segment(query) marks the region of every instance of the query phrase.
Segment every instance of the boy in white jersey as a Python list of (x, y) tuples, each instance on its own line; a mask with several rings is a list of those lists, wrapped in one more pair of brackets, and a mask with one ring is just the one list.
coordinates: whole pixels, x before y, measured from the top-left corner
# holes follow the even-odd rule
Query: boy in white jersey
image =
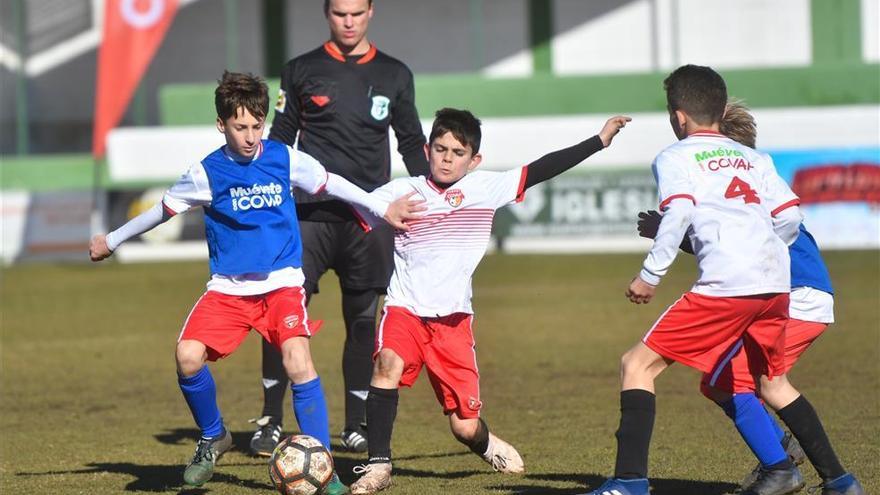
[(551, 153), (521, 168), (503, 172), (472, 171), (480, 164), (480, 122), (468, 111), (442, 108), (437, 113), (426, 149), (431, 176), (397, 179), (371, 193), (386, 199), (413, 192), (425, 201), (426, 211), (422, 217), (410, 223), (410, 231), (396, 231), (394, 258), (395, 263), (377, 336), (374, 370), (367, 402), (369, 464), (362, 468), (364, 475), (351, 486), (352, 494), (372, 494), (391, 485), (391, 434), (397, 408), (399, 386), (411, 386), (424, 366), (450, 424), (454, 436), (498, 471), (508, 473), (524, 472), (523, 460), (514, 448), (491, 433), (480, 415), (481, 401), (472, 327), (471, 278), (488, 245), (494, 213), (499, 208), (522, 199), (526, 188), (560, 174), (606, 146), (630, 118), (619, 116), (609, 119), (598, 135), (574, 146)]
[[(762, 420), (767, 411), (755, 396), (756, 386), (749, 369), (748, 357), (738, 342), (710, 373), (704, 373), (701, 382), (701, 390), (706, 397), (717, 403), (732, 420), (748, 445), (761, 462), (741, 483), (742, 490), (746, 490), (763, 475), (767, 446), (779, 441), (793, 462), (798, 465), (808, 457), (822, 479), (822, 495), (863, 495), (864, 491), (857, 479), (843, 468), (812, 405), (801, 395), (777, 413), (793, 433), (787, 433), (771, 418), (777, 436), (769, 438), (755, 436), (751, 425)], [(833, 290), (829, 274), (816, 244), (810, 233), (801, 224), (799, 237), (789, 248), (791, 263), (791, 288), (788, 321), (785, 328), (785, 371), (790, 370), (800, 357), (834, 320), (833, 305)], [(727, 105), (720, 127), (721, 133), (739, 143), (755, 150), (757, 126), (747, 107), (739, 100), (730, 100)], [(654, 238), (661, 217), (657, 211), (639, 213), (638, 231), (643, 237)], [(681, 245), (683, 251), (694, 254), (687, 235)], [(798, 440), (804, 443), (803, 449)]]
[[(750, 369), (765, 401), (775, 407), (792, 401), (791, 389), (784, 374), (784, 330), (788, 315), (790, 280), (788, 247), (797, 237), (801, 218), (797, 197), (776, 173), (771, 158), (720, 135), (719, 128), (727, 101), (726, 85), (720, 75), (707, 67), (689, 65), (678, 68), (664, 82), (671, 125), (679, 141), (659, 153), (653, 165), (663, 216), (653, 245), (638, 276), (631, 283), (625, 294), (633, 303), (649, 303), (657, 285), (672, 263), (686, 232), (698, 261), (698, 279), (692, 289), (666, 310), (638, 344), (624, 354), (621, 364), (621, 413), (615, 474), (591, 494), (648, 495), (647, 459), (655, 412), (654, 380), (666, 367), (677, 361), (708, 374), (741, 337), (745, 340)], [(778, 442), (767, 445), (769, 460), (761, 477), (743, 493), (751, 495), (782, 495), (801, 489), (804, 481)], [(773, 426), (766, 415), (752, 427), (757, 437), (775, 438)]]
[[(217, 403), (215, 384), (206, 364), (233, 353), (252, 327), (281, 352), (294, 396), (294, 411), (302, 432), (315, 437), (330, 448), (326, 401), (310, 355), (309, 338), (318, 328), (309, 322), (305, 306), (301, 260), (302, 250), (291, 187), (299, 187), (310, 193), (323, 191), (364, 208), (400, 229), (409, 228), (402, 222), (420, 208), (403, 197), (393, 202), (371, 196), (337, 175), (329, 174), (314, 158), (278, 142), (261, 139), (269, 103), (266, 84), (254, 75), (225, 72), (215, 92), (218, 130), (225, 135), (226, 144), (193, 166), (166, 192), (161, 203), (107, 235), (95, 235), (90, 244), (90, 256), (93, 261), (105, 260), (123, 241), (152, 229), (172, 216), (200, 206), (204, 208), (211, 274), (206, 291), (190, 312), (178, 339), (176, 357), (179, 386), (201, 432), (194, 457), (184, 471), (184, 483), (198, 487), (210, 479), (216, 462), (231, 445), (231, 436), (224, 426)], [(325, 494), (341, 494), (347, 491), (334, 472)]]

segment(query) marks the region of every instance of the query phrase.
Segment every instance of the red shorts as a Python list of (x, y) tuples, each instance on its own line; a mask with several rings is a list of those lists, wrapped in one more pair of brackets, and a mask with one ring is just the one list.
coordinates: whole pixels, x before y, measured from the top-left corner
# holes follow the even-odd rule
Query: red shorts
[(664, 357), (708, 373), (722, 360), (741, 339), (746, 343), (750, 369), (759, 375), (773, 376), (784, 373), (784, 330), (788, 317), (789, 293), (733, 297), (714, 297), (688, 292), (666, 310), (643, 338), (643, 342), (650, 348)]
[[(703, 375), (701, 382), (702, 387), (710, 386), (731, 393), (744, 393), (755, 392), (756, 387), (750, 370), (746, 353), (740, 346), (735, 346), (716, 366), (712, 371)], [(784, 347), (785, 363), (784, 372), (788, 373), (799, 358), (824, 331), (829, 324), (793, 319), (789, 319), (785, 328)]]
[(178, 340), (196, 340), (206, 345), (209, 361), (215, 361), (232, 353), (241, 343), (253, 327), (263, 338), (280, 350), (282, 343), (290, 338), (298, 336), (310, 336), (318, 330), (321, 322), (309, 322), (306, 311), (304, 289), (300, 287), (284, 287), (268, 293), (250, 296), (237, 296), (224, 294), (214, 291), (207, 291), (196, 303), (186, 320)]
[(478, 418), (481, 407), (479, 387), (479, 374), (476, 362), (475, 343), (472, 331), (473, 314), (459, 313), (437, 318), (420, 317), (403, 308), (394, 306), (385, 308), (377, 334), (375, 357), (382, 349), (391, 349), (405, 361), (404, 369), (399, 385), (409, 387), (414, 384), (423, 366), (427, 369), (427, 373), (438, 400), (442, 404), (446, 415), (456, 412), (460, 418)]

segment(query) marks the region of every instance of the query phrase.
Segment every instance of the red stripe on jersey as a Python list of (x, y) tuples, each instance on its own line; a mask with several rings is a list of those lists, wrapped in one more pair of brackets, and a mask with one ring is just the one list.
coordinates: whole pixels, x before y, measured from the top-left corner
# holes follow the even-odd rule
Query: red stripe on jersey
[(360, 64), (364, 64), (368, 63), (375, 58), (377, 51), (376, 47), (371, 42), (368, 52), (363, 56), (355, 63)]
[(164, 203), (164, 200), (162, 203), (163, 210), (172, 217), (176, 215), (177, 213)]
[(372, 229), (369, 224), (357, 210), (356, 208), (350, 207), (350, 209), (357, 220), (362, 229), (366, 232), (370, 232)]
[(794, 199), (785, 203), (784, 203), (776, 208), (771, 212), (771, 216), (775, 217), (777, 214), (786, 209), (793, 206), (799, 205), (800, 202), (799, 199)]
[(675, 194), (670, 196), (660, 203), (659, 208), (662, 210), (668, 206), (670, 202), (676, 199), (689, 199), (695, 204), (696, 204), (695, 200), (693, 196), (688, 194)]
[(445, 191), (445, 189), (443, 189), (436, 185), (429, 175), (426, 179), (426, 181), (429, 187), (433, 190), (438, 193), (441, 193)]
[(689, 135), (688, 137), (696, 136), (713, 137), (726, 137), (725, 135), (719, 132), (710, 130), (700, 130)]
[(524, 200), (526, 186), (526, 181), (528, 173), (528, 166), (523, 166), (515, 200), (518, 203)]

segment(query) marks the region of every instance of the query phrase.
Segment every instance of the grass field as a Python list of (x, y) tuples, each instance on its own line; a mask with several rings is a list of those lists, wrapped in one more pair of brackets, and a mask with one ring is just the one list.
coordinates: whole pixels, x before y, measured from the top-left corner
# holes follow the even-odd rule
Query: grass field
[[(234, 435), (235, 449), (223, 459), (213, 480), (201, 489), (182, 490), (182, 467), (191, 455), (197, 433), (176, 383), (172, 352), (182, 320), (203, 290), (208, 267), (203, 263), (125, 265), (25, 265), (2, 272), (2, 310), (0, 433), (0, 494), (235, 493), (272, 493), (264, 461), (245, 455), (251, 427), (246, 420), (260, 413), (259, 347), (256, 335), (250, 336), (234, 356), (212, 366), (226, 423)], [(631, 306), (622, 293), (640, 264), (641, 255), (535, 256), (493, 256), (486, 257), (475, 278), (475, 319), (485, 418), (494, 431), (518, 447), (526, 462), (527, 474), (516, 477), (496, 474), (452, 438), (425, 377), (402, 396), (394, 433), (395, 485), (389, 494), (576, 494), (598, 485), (613, 468), (618, 410), (618, 364), (621, 353), (637, 341), (662, 310), (687, 288), (695, 275), (691, 259), (680, 259), (649, 306)], [(816, 406), (844, 464), (861, 478), (869, 494), (880, 491), (880, 256), (875, 252), (828, 252), (826, 258), (837, 290), (837, 322), (792, 372), (792, 380)], [(720, 495), (731, 491), (754, 462), (724, 414), (698, 393), (698, 373), (675, 365), (658, 380), (657, 417), (651, 451), (650, 472), (654, 495)], [(309, 310), (313, 318), (325, 319), (325, 327), (313, 341), (313, 352), (328, 395), (334, 438), (341, 428), (342, 400), (340, 362), (343, 330), (335, 280), (329, 275)], [(343, 481), (352, 482), (351, 468), (363, 458), (339, 453), (337, 462)], [(811, 467), (803, 467), (811, 484), (818, 479)], [(290, 413), (286, 430), (295, 424)]]

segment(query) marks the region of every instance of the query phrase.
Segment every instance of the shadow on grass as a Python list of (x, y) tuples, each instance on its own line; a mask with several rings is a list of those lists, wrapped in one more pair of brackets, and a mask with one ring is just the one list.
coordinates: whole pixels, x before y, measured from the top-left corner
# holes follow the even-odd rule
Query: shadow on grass
[[(508, 483), (494, 485), (486, 488), (504, 491), (513, 495), (567, 495), (582, 494), (598, 488), (606, 480), (606, 476), (595, 474), (542, 473), (538, 474), (529, 474), (524, 477), (530, 480), (560, 482), (569, 482), (579, 484), (580, 488), (554, 488)], [(734, 483), (672, 479), (650, 478), (651, 495), (726, 495), (734, 492), (739, 486)]]
[[(135, 492), (163, 492), (176, 489), (180, 495), (199, 495), (207, 493), (208, 489), (187, 487), (183, 485), (183, 465), (139, 465), (131, 463), (89, 463), (86, 469), (63, 471), (50, 471), (34, 473), (22, 472), (16, 476), (45, 476), (79, 474), (119, 474), (131, 476), (134, 480), (125, 485), (124, 490)], [(243, 479), (236, 476), (222, 472), (223, 462), (218, 465), (219, 472), (215, 472), (208, 486), (222, 483), (250, 489), (272, 489), (267, 477), (267, 481), (263, 483), (248, 479)]]
[[(154, 438), (161, 443), (168, 445), (181, 445), (192, 444), (193, 448), (200, 437), (200, 430), (193, 428), (178, 428), (154, 435)], [(250, 450), (249, 446), (253, 431), (245, 431), (241, 432), (231, 432), (233, 443), (231, 450), (250, 455)], [(264, 457), (255, 457), (255, 459), (267, 459)]]

